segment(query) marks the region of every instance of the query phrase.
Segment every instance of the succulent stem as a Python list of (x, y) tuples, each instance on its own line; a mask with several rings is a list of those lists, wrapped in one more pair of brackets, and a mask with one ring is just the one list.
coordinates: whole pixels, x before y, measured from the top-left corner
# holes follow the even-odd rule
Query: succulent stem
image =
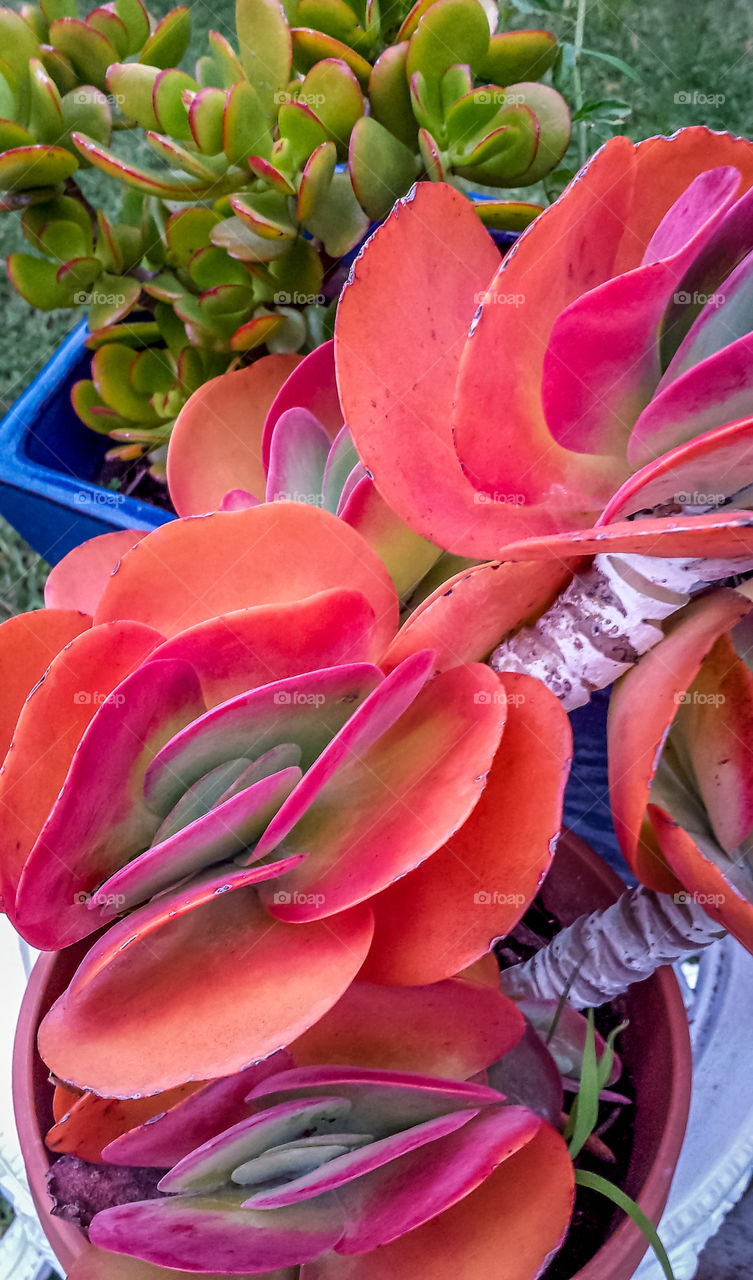
[(724, 929), (686, 892), (671, 896), (640, 887), (624, 892), (613, 906), (580, 917), (529, 960), (502, 972), (502, 989), (513, 998), (559, 999), (569, 986), (568, 1001), (576, 1008), (597, 1007), (624, 992), (629, 985), (644, 980), (665, 964), (672, 964), (714, 943), (725, 935)]
[(740, 573), (741, 561), (663, 559), (639, 555), (599, 554), (582, 574), (578, 574), (550, 608), (533, 626), (525, 628), (495, 649), (490, 663), (497, 672), (523, 672), (541, 679), (570, 711), (588, 702), (593, 691), (612, 683), (662, 638), (661, 622), (687, 603), (691, 596), (712, 582)]

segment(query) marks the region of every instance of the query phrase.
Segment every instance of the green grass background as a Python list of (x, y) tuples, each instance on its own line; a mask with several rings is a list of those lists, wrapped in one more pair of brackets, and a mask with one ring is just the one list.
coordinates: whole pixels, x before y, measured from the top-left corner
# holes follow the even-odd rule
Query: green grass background
[[(613, 54), (629, 63), (640, 76), (640, 84), (591, 57), (585, 60), (583, 70), (585, 99), (621, 98), (629, 103), (633, 112), (623, 128), (633, 139), (673, 131), (689, 124), (705, 124), (715, 129), (753, 135), (753, 74), (753, 7), (748, 0), (729, 0), (722, 6), (709, 0), (656, 0), (652, 5), (635, 0), (589, 0), (584, 46)], [(0, 414), (4, 413), (52, 354), (56, 346), (81, 317), (77, 312), (35, 313), (13, 290), (0, 272)], [(40, 605), (46, 566), (7, 525), (0, 521), (0, 618)], [(511, 26), (554, 29), (561, 37), (571, 38), (575, 19), (575, 0), (563, 5), (530, 0), (538, 6), (536, 12), (523, 12), (522, 0), (517, 0), (511, 12)], [(234, 35), (233, 2), (225, 0), (209, 5), (200, 0), (191, 0), (192, 56), (204, 51), (207, 32), (215, 27), (232, 40)], [(93, 173), (83, 175), (88, 194), (107, 211), (116, 212), (118, 201), (111, 184)], [(16, 219), (10, 214), (0, 217), (0, 256), (24, 246)], [(153, 0), (149, 7), (158, 18), (172, 6), (163, 0)]]

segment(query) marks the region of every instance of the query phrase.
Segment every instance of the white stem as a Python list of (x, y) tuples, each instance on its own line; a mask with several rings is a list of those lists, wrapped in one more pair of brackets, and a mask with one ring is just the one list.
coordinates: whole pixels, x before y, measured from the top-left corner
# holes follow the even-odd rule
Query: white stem
[(495, 650), (490, 663), (497, 672), (522, 672), (540, 678), (570, 711), (588, 702), (593, 691), (612, 683), (663, 637), (660, 623), (688, 602), (690, 596), (710, 583), (753, 568), (752, 560), (661, 559), (647, 556), (605, 554), (596, 556), (589, 568), (576, 577), (535, 625), (525, 628)]
[(724, 931), (689, 894), (681, 892), (672, 897), (640, 887), (624, 892), (616, 903), (608, 908), (580, 917), (531, 959), (502, 972), (502, 989), (513, 998), (559, 999), (569, 986), (568, 1001), (576, 1008), (595, 1007), (607, 1002), (625, 991), (628, 986), (648, 977), (664, 964), (672, 964), (714, 943), (724, 936)]

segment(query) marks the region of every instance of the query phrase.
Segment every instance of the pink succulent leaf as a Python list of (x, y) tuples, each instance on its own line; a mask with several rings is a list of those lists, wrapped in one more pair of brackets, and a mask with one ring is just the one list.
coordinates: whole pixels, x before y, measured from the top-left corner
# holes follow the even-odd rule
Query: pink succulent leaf
[[(685, 272), (735, 198), (740, 178), (738, 171), (730, 166), (710, 170), (699, 175), (665, 216), (655, 232), (639, 268), (612, 279), (581, 296), (559, 315), (552, 330), (543, 367), (542, 394), (548, 428), (556, 442), (578, 453), (620, 453), (635, 420), (648, 402), (660, 378), (658, 331), (664, 312)], [(599, 350), (598, 362), (593, 360), (593, 350)]]
[(112, 533), (100, 535), (77, 546), (59, 561), (50, 571), (45, 584), (44, 595), (46, 608), (75, 609), (91, 614), (95, 612), (106, 583), (121, 555), (146, 535), (142, 530), (119, 530)]
[(419, 1227), (471, 1193), (487, 1179), (499, 1165), (527, 1144), (541, 1128), (542, 1121), (526, 1108), (511, 1106), (487, 1107), (461, 1128), (426, 1146), (400, 1156), (393, 1162), (342, 1187), (338, 1193), (346, 1215), (346, 1231), (335, 1247), (336, 1252), (344, 1254), (366, 1253)]
[(351, 497), (363, 482), (369, 480), (369, 473), (364, 465), (357, 461), (353, 466), (346, 478), (341, 491), (336, 511), (339, 518), (344, 518), (349, 506)]
[[(275, 892), (259, 891), (272, 916), (290, 921), (322, 918), (375, 894), (430, 857), (458, 829), (480, 801), (503, 728), (505, 711), (495, 699), (499, 686), (493, 672), (479, 665), (454, 668), (425, 685), (397, 721), (361, 753), (357, 746), (331, 775), (284, 839), (285, 852), (306, 852), (307, 861), (283, 879)], [(308, 794), (309, 774), (300, 785), (302, 795)], [(417, 673), (411, 658), (405, 672)], [(295, 793), (289, 804), (298, 804)]]
[(314, 1136), (325, 1136), (346, 1127), (351, 1108), (349, 1100), (335, 1096), (319, 1096), (309, 1099), (291, 1099), (246, 1118), (230, 1128), (217, 1134), (204, 1144), (190, 1153), (163, 1177), (159, 1185), (163, 1192), (192, 1194), (214, 1191), (227, 1184), (236, 1168), (264, 1154), (270, 1149)]
[(484, 1085), (449, 1081), (410, 1072), (383, 1071), (379, 1069), (315, 1066), (285, 1071), (260, 1083), (251, 1092), (248, 1099), (256, 1105), (272, 1106), (291, 1097), (306, 1098), (319, 1096), (323, 1091), (347, 1099), (351, 1105), (349, 1128), (358, 1133), (370, 1133), (379, 1138), (458, 1110), (476, 1109), (500, 1104), (500, 1093)]
[(294, 742), (302, 748), (301, 767), (306, 770), (359, 706), (384, 679), (377, 667), (362, 662), (327, 668), (259, 687), (229, 700), (210, 710), (172, 738), (154, 758), (145, 776), (146, 802), (158, 812), (165, 813), (177, 802), (184, 791), (212, 769), (230, 759), (251, 755), (257, 757), (282, 744)]
[[(323, 504), (326, 510), (339, 514), (339, 508), (346, 484), (353, 470), (360, 467), (358, 456), (348, 427), (344, 425), (332, 443), (325, 468), (323, 483)], [(363, 470), (360, 474), (366, 474)]]
[(522, 1039), (515, 1046), (487, 1068), (486, 1074), (490, 1087), (497, 1088), (510, 1103), (525, 1106), (554, 1126), (559, 1126), (563, 1105), (563, 1084), (557, 1064), (530, 1022), (526, 1020), (525, 1030)]
[(279, 391), (268, 412), (262, 442), (262, 461), (265, 468), (269, 469), (273, 433), (278, 420), (285, 411), (292, 409), (306, 408), (322, 425), (331, 441), (335, 441), (343, 426), (343, 416), (335, 376), (334, 353), (334, 342), (330, 340), (318, 347), (303, 359), (291, 373)]
[(284, 1049), (230, 1076), (210, 1081), (200, 1089), (168, 1110), (116, 1139), (103, 1150), (103, 1156), (109, 1163), (169, 1169), (218, 1133), (230, 1128), (248, 1116), (250, 1109), (246, 1099), (250, 1091), (268, 1076), (290, 1068), (293, 1061)]
[(313, 1259), (336, 1243), (343, 1231), (342, 1209), (335, 1198), (322, 1197), (291, 1209), (255, 1212), (241, 1208), (245, 1193), (239, 1189), (225, 1189), (209, 1197), (170, 1197), (107, 1209), (93, 1221), (89, 1236), (96, 1246), (117, 1253), (127, 1253), (167, 1268), (226, 1274), (258, 1274)]
[(657, 388), (659, 392), (689, 369), (707, 360), (738, 339), (750, 334), (753, 327), (753, 253), (747, 256), (723, 282), (718, 293), (711, 295), (675, 354)]
[(359, 468), (355, 468), (347, 482), (338, 514), (343, 521), (355, 528), (378, 553), (389, 572), (401, 599), (407, 597), (439, 560), (441, 549), (411, 529), (397, 516), (383, 499), (370, 476), (364, 473), (350, 488), (351, 482), (357, 475)]
[[(277, 1188), (263, 1189), (250, 1196), (243, 1207), (273, 1209), (295, 1204), (327, 1192), (341, 1189), (353, 1179), (361, 1179), (408, 1154), (426, 1147), (463, 1127), (478, 1114), (478, 1110), (468, 1109), (441, 1116), (384, 1138), (372, 1141), (356, 1150), (341, 1155)], [(243, 1170), (243, 1180), (254, 1178), (254, 1170), (250, 1168)], [(429, 1159), (432, 1152), (424, 1151), (424, 1156)]]
[(400, 718), (413, 702), (432, 675), (434, 662), (434, 651), (426, 650), (405, 661), (386, 677), (358, 707), (309, 768), (306, 775), (269, 825), (254, 851), (255, 857), (262, 857), (277, 847), (291, 832), (320, 794), (322, 789), (350, 757), (362, 757)]
[(90, 893), (149, 844), (159, 825), (159, 818), (143, 801), (143, 780), (148, 767), (164, 743), (205, 709), (196, 673), (188, 664), (176, 661), (146, 663), (119, 685), (99, 709), (80, 741), (63, 787), (28, 858), (19, 885), (17, 901), (17, 927), (33, 944), (46, 949), (56, 949), (86, 936), (96, 928), (96, 920), (87, 907)]
[(305, 408), (288, 409), (278, 418), (271, 437), (266, 492), (266, 501), (283, 500), (321, 505), (324, 474), (330, 450), (330, 439), (319, 421)]
[(259, 505), (260, 500), (244, 489), (237, 488), (228, 491), (223, 497), (219, 507), (220, 511), (233, 511), (244, 510)]
[[(105, 921), (167, 889), (181, 880), (239, 855), (255, 842), (302, 776), (299, 768), (292, 767), (263, 778), (214, 808), (167, 839), (153, 845), (104, 883), (89, 907), (99, 911), (99, 918)], [(275, 874), (270, 866), (264, 871)]]
[(234, 1073), (266, 1057), (299, 1036), (341, 997), (362, 964), (373, 934), (373, 917), (366, 906), (339, 915), (336, 921), (291, 926), (271, 920), (258, 901), (256, 884), (262, 874), (276, 875), (278, 867), (211, 871), (156, 899), (110, 927), (88, 953), (66, 991), (44, 1019), (38, 1038), (42, 1056), (58, 1077), (109, 1098), (156, 1094), (188, 1080), (207, 1080)]
[(618, 489), (597, 521), (597, 525), (607, 525), (644, 510), (652, 510), (666, 504), (684, 506), (719, 506), (732, 499), (736, 506), (746, 506), (744, 491), (753, 483), (753, 416), (720, 427), (679, 445), (665, 453), (636, 472)]

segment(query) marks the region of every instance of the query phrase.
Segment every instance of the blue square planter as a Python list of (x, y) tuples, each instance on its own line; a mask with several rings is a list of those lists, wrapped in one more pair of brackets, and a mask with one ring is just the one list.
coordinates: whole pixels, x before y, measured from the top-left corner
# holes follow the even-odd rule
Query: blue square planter
[(87, 323), (82, 320), (0, 423), (0, 513), (43, 558), (54, 564), (78, 544), (96, 535), (122, 529), (152, 529), (174, 518), (169, 513), (140, 500), (94, 484), (110, 441), (89, 430), (78, 418), (70, 404), (70, 390), (74, 382), (89, 375), (91, 353), (86, 349)]

